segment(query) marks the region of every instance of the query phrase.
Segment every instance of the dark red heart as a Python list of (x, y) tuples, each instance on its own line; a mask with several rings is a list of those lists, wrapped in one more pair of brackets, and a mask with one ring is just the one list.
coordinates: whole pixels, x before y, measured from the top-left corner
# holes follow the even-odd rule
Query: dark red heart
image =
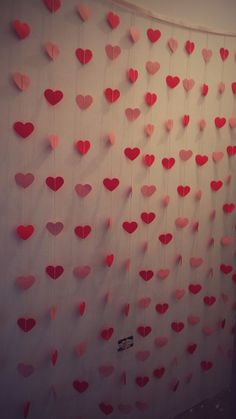
[(84, 381), (75, 380), (74, 379), (73, 384), (74, 389), (80, 393), (81, 393), (85, 392), (88, 388), (89, 386), (88, 382)]
[(49, 104), (54, 105), (55, 105), (60, 102), (63, 98), (63, 92), (59, 90), (52, 91), (54, 90), (51, 89), (47, 89), (44, 91), (44, 95)]
[(226, 122), (226, 118), (222, 117), (223, 118), (219, 117), (216, 117), (215, 120), (215, 126), (220, 129), (221, 128), (225, 125)]
[(155, 307), (156, 311), (160, 314), (163, 314), (168, 310), (169, 306), (167, 303), (162, 303), (164, 304), (157, 304)]
[(221, 264), (220, 267), (221, 272), (223, 272), (225, 274), (229, 274), (231, 271), (232, 273), (233, 267), (230, 265)]
[(225, 203), (223, 206), (223, 211), (226, 213), (232, 213), (234, 211), (235, 207), (236, 206), (232, 203)]
[(113, 103), (119, 99), (120, 95), (120, 91), (117, 89), (106, 88), (104, 91), (104, 94), (108, 102)]
[(15, 32), (19, 39), (24, 39), (30, 35), (31, 30), (30, 26), (26, 23), (19, 20), (15, 20), (12, 22), (12, 26)]
[(114, 29), (119, 25), (120, 21), (120, 20), (119, 16), (113, 13), (114, 12), (109, 12), (107, 15), (107, 21), (111, 28)]
[(160, 368), (156, 368), (153, 372), (153, 375), (157, 378), (159, 379), (163, 376), (165, 372), (165, 368), (163, 367), (158, 367)]
[(75, 146), (77, 150), (81, 155), (85, 155), (89, 151), (91, 144), (90, 146), (90, 141), (88, 140), (78, 140), (75, 144)]
[(236, 146), (234, 146), (228, 145), (226, 151), (227, 149), (227, 154), (230, 156), (234, 156), (236, 153)]
[(207, 371), (213, 367), (213, 363), (210, 361), (201, 361), (201, 365), (200, 363), (202, 370)]
[(177, 187), (177, 191), (178, 193), (181, 197), (185, 197), (190, 191), (190, 186), (186, 185), (187, 186), (180, 185)]
[(165, 233), (167, 234), (163, 234), (159, 235), (159, 240), (162, 244), (167, 245), (171, 241), (173, 237), (171, 233)]
[(109, 404), (105, 404), (104, 402), (101, 402), (99, 405), (100, 410), (106, 415), (108, 415), (112, 413), (114, 409), (113, 410), (113, 406)]
[(231, 86), (233, 94), (236, 94), (236, 82), (232, 82)]
[(30, 122), (23, 123), (23, 122), (18, 121), (13, 124), (13, 127), (16, 133), (23, 138), (27, 138), (34, 130), (34, 125)]
[(77, 48), (75, 52), (77, 58), (80, 62), (80, 63), (84, 65), (86, 64), (92, 59), (93, 55), (92, 51), (89, 49), (87, 49)]
[(149, 167), (153, 164), (155, 160), (155, 156), (151, 154), (147, 154), (143, 156), (143, 160), (145, 165)]
[(146, 223), (147, 224), (149, 224), (156, 218), (156, 214), (153, 212), (143, 212), (142, 214), (141, 212), (141, 217), (142, 221)]
[(169, 169), (170, 169), (174, 166), (175, 162), (175, 158), (171, 157), (172, 158), (163, 158), (162, 160), (162, 164), (164, 168), (168, 170)]
[(202, 288), (203, 287), (199, 284), (190, 284), (189, 286), (189, 290), (192, 294), (196, 294), (200, 292)]
[(182, 322), (172, 322), (171, 325), (172, 330), (178, 333), (182, 331), (184, 328), (184, 323)]
[(193, 50), (194, 52), (195, 45), (193, 41), (192, 43), (189, 39), (188, 41), (186, 41), (185, 45), (185, 49), (186, 51), (189, 55), (192, 54)]
[(76, 226), (74, 230), (75, 233), (79, 238), (84, 239), (90, 234), (91, 230), (91, 226), (89, 225), (86, 225), (82, 226)]
[(135, 83), (138, 77), (138, 71), (135, 69), (131, 68), (129, 69), (127, 74), (128, 74), (129, 81), (132, 83)]
[(56, 266), (48, 265), (45, 269), (46, 273), (53, 279), (55, 280), (57, 279), (63, 274), (64, 270), (63, 266), (58, 265)]
[(152, 331), (152, 328), (149, 326), (140, 326), (137, 328), (137, 332), (140, 336), (145, 337), (149, 335)]
[(47, 177), (45, 182), (46, 182), (47, 185), (51, 190), (56, 191), (60, 189), (64, 183), (64, 179), (62, 177), (58, 176), (59, 177)]
[(203, 299), (204, 303), (209, 306), (213, 305), (216, 301), (216, 298), (213, 296), (205, 296)]
[(205, 165), (203, 164), (207, 163), (208, 159), (208, 156), (207, 155), (203, 155), (197, 154), (195, 157), (196, 164), (200, 166)]
[(114, 255), (112, 254), (108, 255), (107, 255), (105, 259), (105, 262), (106, 266), (111, 267), (114, 261)]
[(139, 274), (144, 281), (148, 281), (152, 278), (154, 274), (152, 270), (141, 270), (139, 273)]
[(101, 334), (101, 336), (104, 340), (108, 340), (112, 337), (114, 330), (111, 326), (110, 328), (104, 329), (102, 330), (100, 336)]
[(34, 231), (34, 227), (33, 225), (29, 225), (25, 226), (26, 225), (19, 225), (16, 230), (18, 235), (21, 239), (26, 240), (32, 235)]
[(210, 185), (212, 190), (217, 191), (223, 186), (223, 182), (221, 180), (217, 181), (213, 180), (214, 181), (211, 181)]
[(26, 333), (33, 329), (36, 324), (36, 320), (32, 318), (19, 318), (17, 321), (18, 326)]
[(154, 43), (156, 42), (160, 39), (161, 35), (161, 34), (160, 30), (156, 29), (157, 30), (153, 30), (152, 28), (149, 28), (147, 31), (147, 36), (150, 41), (150, 42)]
[(201, 87), (201, 94), (202, 96), (206, 96), (208, 93), (208, 89), (209, 91), (208, 85), (204, 83)]
[(157, 100), (157, 95), (155, 93), (147, 92), (145, 96), (145, 100), (148, 106), (153, 106)]
[(122, 224), (124, 230), (130, 234), (134, 232), (137, 228), (138, 226), (137, 222), (133, 221), (130, 222), (126, 221)]
[(197, 344), (193, 343), (194, 344), (189, 344), (186, 349), (189, 354), (193, 354), (195, 351), (197, 347)]
[(188, 125), (190, 120), (190, 116), (188, 115), (183, 115), (182, 119), (182, 123), (183, 127), (189, 126)]
[(53, 350), (50, 355), (51, 362), (53, 366), (55, 366), (57, 362), (58, 356), (58, 352), (57, 350)]
[(126, 149), (125, 147), (124, 153), (127, 158), (133, 161), (134, 160), (137, 158), (140, 153), (140, 149), (138, 147), (134, 147), (134, 148), (127, 147)]
[(140, 387), (144, 387), (147, 383), (148, 385), (149, 379), (149, 377), (145, 376), (137, 376), (135, 380), (137, 385)]
[(173, 76), (169, 75), (166, 78), (166, 82), (168, 86), (168, 87), (173, 88), (174, 88), (179, 84), (180, 80), (181, 79), (177, 76)]
[(119, 185), (119, 179), (117, 178), (105, 178), (103, 181), (104, 186), (110, 191), (112, 191), (118, 187)]
[(44, 0), (44, 3), (50, 12), (52, 12), (52, 13), (57, 11), (61, 6), (61, 0)]
[(228, 49), (226, 49), (222, 47), (221, 49), (220, 47), (220, 54), (222, 61), (226, 60), (228, 58), (229, 54), (229, 53)]

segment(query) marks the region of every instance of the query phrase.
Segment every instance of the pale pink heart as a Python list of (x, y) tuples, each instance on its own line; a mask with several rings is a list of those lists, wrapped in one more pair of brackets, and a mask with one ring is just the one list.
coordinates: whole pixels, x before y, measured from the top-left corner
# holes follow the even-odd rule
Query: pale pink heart
[(89, 108), (92, 104), (93, 103), (93, 99), (91, 95), (80, 95), (80, 94), (76, 96), (76, 102), (79, 107), (81, 110), (85, 110)]
[(189, 149), (190, 150), (186, 150), (182, 149), (181, 151), (180, 149), (179, 155), (181, 159), (181, 160), (185, 161), (189, 160), (192, 156), (193, 152)]
[(126, 108), (125, 112), (126, 116), (129, 121), (133, 121), (137, 119), (139, 116), (141, 112), (139, 108), (133, 108), (135, 109), (130, 108)]
[(103, 366), (99, 366), (99, 372), (102, 377), (107, 377), (111, 375), (114, 371), (114, 366), (112, 365), (101, 365)]
[(202, 258), (192, 257), (190, 259), (190, 263), (191, 267), (196, 268), (200, 267), (202, 264), (203, 263), (203, 259)]
[(194, 325), (198, 324), (200, 321), (200, 317), (195, 315), (189, 315), (187, 319), (189, 324)]
[(195, 232), (197, 232), (199, 228), (199, 221), (197, 221), (193, 223), (192, 226), (192, 230)]
[(129, 33), (130, 37), (134, 43), (138, 42), (138, 41), (140, 38), (140, 34), (137, 28), (133, 26), (131, 28), (130, 26)]
[(113, 46), (109, 44), (107, 44), (105, 48), (107, 56), (112, 60), (117, 58), (120, 54), (121, 52), (121, 48), (117, 45)]
[(136, 359), (143, 362), (147, 359), (148, 359), (150, 355), (150, 351), (146, 350), (142, 350), (144, 351), (140, 351), (136, 352)]
[(91, 271), (91, 267), (86, 265), (84, 266), (78, 266), (73, 269), (73, 272), (75, 276), (81, 279), (83, 279), (89, 275)]
[(118, 410), (123, 414), (129, 415), (127, 414), (131, 413), (132, 409), (132, 406), (128, 404), (119, 404), (118, 406)]
[(48, 139), (52, 149), (55, 150), (57, 147), (59, 143), (59, 137), (56, 135), (53, 134), (49, 136)]
[(51, 59), (54, 60), (59, 56), (60, 52), (60, 50), (57, 44), (50, 42), (49, 42), (44, 45), (44, 47), (46, 52)]
[(173, 51), (173, 53), (177, 50), (178, 46), (178, 41), (176, 39), (172, 38), (171, 37), (168, 41), (168, 46), (172, 53)]
[(151, 298), (147, 297), (144, 297), (140, 299), (139, 298), (138, 305), (140, 308), (144, 308), (144, 309), (148, 307), (149, 306), (151, 302)]
[(229, 125), (231, 129), (236, 128), (236, 118), (232, 117), (230, 118), (229, 119)]
[(195, 195), (195, 199), (199, 201), (201, 200), (202, 196), (202, 192), (203, 191), (199, 190), (197, 191), (196, 191)]
[(183, 81), (183, 85), (184, 89), (188, 92), (189, 91), (194, 87), (195, 83), (193, 79), (184, 79)]
[(15, 176), (15, 180), (18, 185), (24, 188), (26, 188), (32, 184), (35, 178), (33, 174), (29, 173), (25, 174), (21, 173), (17, 173)]
[(206, 121), (203, 119), (202, 118), (199, 122), (199, 128), (202, 132), (205, 128), (206, 126)]
[(149, 137), (153, 134), (154, 130), (154, 125), (152, 124), (147, 124), (145, 127), (145, 132), (148, 137)]
[(84, 355), (86, 353), (87, 349), (87, 343), (83, 341), (84, 342), (81, 342), (77, 345), (75, 346), (74, 350), (76, 355), (80, 357)]
[(176, 226), (182, 228), (186, 227), (188, 225), (189, 221), (189, 219), (188, 218), (178, 217), (175, 221)]
[(78, 4), (76, 8), (78, 13), (80, 17), (84, 22), (90, 19), (91, 15), (91, 10), (88, 5), (84, 4), (80, 3), (82, 4)]
[(159, 62), (157, 62), (147, 61), (146, 64), (146, 69), (149, 74), (154, 75), (158, 70), (159, 72), (160, 66)]
[(176, 299), (180, 300), (179, 299), (183, 298), (183, 297), (185, 294), (185, 290), (183, 289), (176, 289), (174, 293), (174, 294), (176, 298)]
[(159, 336), (155, 338), (155, 344), (157, 347), (161, 347), (160, 348), (165, 346), (168, 342), (168, 338), (163, 336)]
[(157, 274), (158, 278), (162, 279), (166, 279), (169, 275), (170, 274), (170, 270), (168, 269), (161, 269), (157, 271)]
[(229, 236), (223, 236), (221, 239), (221, 243), (223, 246), (227, 246), (232, 244), (233, 242), (233, 238)]
[(223, 293), (221, 293), (221, 297), (222, 301), (226, 304), (229, 300), (229, 299), (228, 295), (227, 295)]
[(16, 285), (19, 289), (24, 290), (28, 290), (36, 281), (36, 280), (35, 276), (31, 275), (27, 275), (29, 276), (20, 276), (16, 278)]
[(154, 192), (155, 194), (156, 188), (156, 186), (154, 185), (143, 185), (141, 188), (141, 193), (146, 197), (150, 197)]
[(205, 325), (202, 329), (202, 332), (207, 336), (211, 335), (214, 331), (214, 328), (206, 326)]
[(114, 132), (109, 132), (111, 133), (108, 133), (107, 137), (107, 141), (108, 141), (110, 145), (114, 145), (116, 140), (116, 136)]
[(92, 190), (92, 186), (89, 184), (76, 184), (75, 186), (75, 190), (78, 195), (83, 198), (87, 196), (91, 191)]
[(20, 363), (17, 365), (17, 369), (20, 374), (24, 377), (26, 378), (33, 374), (34, 370), (34, 367), (33, 366), (29, 364)]
[(29, 86), (31, 81), (29, 76), (25, 74), (19, 73), (21, 72), (17, 72), (13, 74), (12, 77), (16, 85), (21, 91), (26, 91)]
[(170, 200), (170, 196), (168, 195), (167, 195), (163, 197), (162, 200), (162, 204), (165, 208), (166, 207), (169, 205)]
[(212, 50), (204, 48), (203, 50), (202, 48), (202, 54), (203, 58), (206, 63), (209, 62), (212, 56)]
[(173, 119), (169, 119), (167, 120), (166, 120), (164, 124), (165, 126), (166, 131), (169, 132), (172, 130), (173, 126)]
[(56, 236), (62, 231), (64, 227), (63, 223), (59, 222), (55, 222), (55, 223), (52, 222), (48, 222), (46, 225), (47, 230), (53, 235)]
[(57, 308), (56, 306), (52, 306), (49, 311), (51, 320), (55, 320), (57, 315)]
[(219, 93), (223, 93), (225, 90), (225, 84), (222, 82), (220, 82), (218, 86), (218, 89)]
[(215, 163), (219, 162), (223, 157), (224, 156), (224, 152), (220, 151), (217, 151), (212, 153), (212, 158)]

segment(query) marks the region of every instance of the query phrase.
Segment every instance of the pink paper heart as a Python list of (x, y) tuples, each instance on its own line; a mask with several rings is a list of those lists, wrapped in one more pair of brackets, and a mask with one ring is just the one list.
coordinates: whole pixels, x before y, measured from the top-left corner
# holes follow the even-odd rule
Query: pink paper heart
[(130, 305), (131, 304), (127, 303), (122, 307), (122, 313), (127, 317), (129, 313), (130, 309)]
[(54, 60), (59, 56), (60, 52), (60, 50), (57, 44), (50, 42), (49, 42), (45, 44), (44, 47), (47, 54), (52, 60)]
[(173, 119), (168, 119), (167, 121), (166, 119), (164, 126), (165, 124), (165, 128), (167, 132), (170, 132), (172, 130), (173, 126)]
[(224, 154), (222, 151), (216, 152), (218, 151), (212, 153), (212, 158), (215, 163), (219, 162), (222, 158), (223, 158)]
[(168, 46), (172, 53), (173, 53), (177, 50), (178, 46), (178, 41), (175, 39), (174, 38), (170, 38), (168, 41)]
[(149, 197), (156, 191), (156, 186), (154, 185), (143, 185), (141, 188), (141, 193), (144, 195), (142, 196)]
[(190, 150), (186, 150), (182, 149), (181, 151), (180, 149), (179, 155), (181, 159), (181, 160), (185, 161), (189, 160), (192, 156), (193, 152), (189, 149)]
[(20, 363), (17, 365), (17, 369), (20, 374), (21, 375), (26, 378), (33, 374), (34, 370), (34, 367), (33, 366), (29, 364)]
[(93, 103), (93, 99), (91, 95), (80, 95), (80, 94), (76, 96), (76, 102), (78, 106), (81, 110), (85, 110), (89, 108), (92, 104)]
[(121, 52), (121, 48), (117, 45), (113, 46), (109, 44), (107, 44), (105, 48), (106, 53), (109, 59), (113, 60), (117, 58), (120, 54)]
[(89, 275), (91, 271), (91, 267), (86, 265), (84, 266), (79, 266), (75, 267), (73, 271), (74, 275), (80, 279), (83, 279)]
[(148, 359), (150, 355), (150, 351), (146, 350), (142, 350), (144, 351), (140, 351), (136, 352), (136, 359), (143, 362), (147, 359)]
[(200, 321), (200, 317), (198, 316), (193, 315), (189, 315), (187, 319), (189, 324), (194, 325), (198, 324)]
[(49, 136), (48, 139), (52, 149), (55, 150), (57, 147), (59, 143), (59, 137), (56, 135), (53, 134)]
[(16, 286), (20, 289), (25, 291), (26, 290), (30, 288), (36, 281), (36, 280), (35, 276), (31, 275), (27, 275), (29, 276), (20, 276), (16, 278)]
[(139, 117), (140, 113), (141, 113), (139, 108), (127, 108), (125, 111), (126, 116), (129, 121), (133, 121), (137, 119)]
[(57, 315), (57, 308), (56, 306), (52, 306), (49, 311), (50, 316), (51, 320), (55, 320)]
[(90, 19), (91, 15), (91, 10), (88, 5), (84, 4), (80, 3), (82, 4), (77, 5), (77, 7), (76, 8), (79, 15), (82, 21), (84, 21), (84, 22)]
[(163, 197), (162, 200), (162, 204), (165, 208), (166, 207), (169, 205), (170, 200), (170, 196), (168, 195), (167, 195)]
[(160, 348), (165, 346), (168, 342), (168, 338), (167, 337), (159, 336), (155, 338), (155, 342), (156, 346)]
[(138, 42), (138, 41), (140, 38), (140, 34), (137, 28), (133, 26), (131, 28), (130, 26), (129, 33), (131, 39), (134, 43)]
[(116, 140), (116, 136), (114, 132), (110, 132), (109, 134), (108, 132), (107, 139), (107, 140), (110, 145), (114, 145)]
[(218, 86), (218, 90), (220, 94), (221, 93), (222, 94), (225, 90), (225, 84), (222, 82), (220, 82)]
[(212, 56), (212, 50), (204, 48), (203, 50), (202, 48), (202, 54), (203, 58), (206, 63), (209, 62)]
[(75, 190), (78, 195), (82, 198), (86, 197), (91, 191), (92, 190), (92, 186), (88, 184), (76, 184), (75, 186)]
[(187, 226), (189, 222), (189, 219), (187, 218), (182, 217), (178, 217), (175, 221), (176, 226), (180, 228), (183, 228)]
[(230, 236), (223, 236), (221, 239), (221, 243), (223, 246), (227, 246), (232, 244), (233, 242), (233, 238)]
[(157, 274), (158, 278), (162, 279), (166, 279), (169, 275), (170, 274), (170, 270), (168, 269), (161, 269), (157, 271)]
[(160, 65), (159, 62), (157, 62), (147, 61), (146, 64), (146, 68), (147, 72), (151, 75), (153, 75), (160, 69)]
[(188, 92), (189, 91), (194, 87), (195, 83), (193, 79), (184, 79), (183, 82), (184, 89)]
[(52, 222), (48, 222), (46, 225), (47, 230), (53, 235), (56, 236), (62, 231), (64, 227), (63, 223), (59, 222), (54, 223)]
[(102, 377), (109, 377), (114, 371), (114, 366), (112, 365), (103, 365), (99, 367), (99, 372)]
[(149, 306), (151, 302), (151, 298), (147, 297), (142, 297), (144, 298), (139, 299), (138, 304), (140, 308), (144, 308), (144, 309), (148, 307)]
[(16, 85), (21, 91), (25, 91), (29, 87), (31, 80), (30, 82), (30, 77), (28, 75), (20, 73), (21, 72), (15, 72), (12, 77)]
[(174, 294), (177, 300), (178, 298), (178, 300), (181, 299), (185, 294), (185, 290), (183, 289), (176, 289), (174, 293)]
[(15, 180), (18, 185), (24, 188), (26, 188), (32, 184), (34, 180), (35, 179), (33, 174), (29, 173), (25, 174), (21, 173), (17, 173), (15, 176)]
[(203, 119), (202, 118), (199, 122), (199, 128), (202, 132), (205, 128), (206, 126), (206, 121)]
[(231, 129), (236, 128), (236, 118), (232, 117), (230, 118), (229, 119), (229, 125)]
[(81, 342), (77, 345), (75, 346), (74, 351), (75, 349), (75, 354), (80, 357), (84, 355), (86, 353), (87, 349), (87, 343), (83, 341), (84, 342)]
[(149, 137), (153, 134), (154, 130), (154, 125), (152, 124), (147, 124), (145, 127), (145, 132), (147, 136), (148, 137)]
[(202, 264), (203, 263), (203, 259), (202, 258), (192, 257), (190, 259), (190, 263), (191, 267), (196, 268), (200, 267)]
[(200, 201), (202, 197), (202, 192), (203, 191), (199, 190), (197, 191), (196, 191), (195, 195), (195, 199), (198, 201)]
[(205, 325), (202, 329), (202, 332), (207, 336), (211, 335), (214, 331), (214, 328), (206, 326)]

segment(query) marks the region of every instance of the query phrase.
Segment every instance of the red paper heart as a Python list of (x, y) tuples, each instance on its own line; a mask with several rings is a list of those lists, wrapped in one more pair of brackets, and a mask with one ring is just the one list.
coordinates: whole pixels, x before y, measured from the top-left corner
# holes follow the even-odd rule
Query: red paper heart
[(63, 92), (59, 90), (52, 91), (54, 90), (51, 89), (47, 89), (44, 91), (44, 95), (46, 99), (51, 105), (55, 105), (60, 102), (63, 98)]
[(188, 125), (190, 120), (190, 116), (188, 115), (183, 115), (182, 119), (182, 123), (183, 127), (189, 126)]
[(91, 95), (80, 95), (80, 94), (76, 96), (76, 102), (79, 107), (81, 110), (85, 110), (89, 108), (92, 104), (93, 103), (93, 99)]
[(50, 358), (52, 365), (55, 366), (57, 362), (58, 358), (58, 352), (55, 348), (55, 350), (51, 351)]
[(194, 52), (195, 45), (193, 41), (192, 43), (189, 39), (188, 41), (186, 41), (185, 45), (185, 49), (186, 51), (189, 55), (192, 54), (193, 50)]
[(32, 318), (18, 318), (17, 323), (20, 328), (25, 332), (27, 333), (28, 332), (34, 328), (36, 324), (36, 320)]
[(104, 94), (108, 102), (113, 103), (119, 99), (120, 95), (120, 91), (117, 89), (106, 88), (104, 91)]
[(213, 296), (205, 296), (203, 299), (203, 300), (205, 304), (206, 305), (210, 306), (214, 304), (216, 302), (216, 298)]
[(83, 198), (87, 196), (91, 191), (92, 190), (92, 186), (88, 184), (79, 184), (75, 185), (75, 190), (79, 196)]
[(231, 271), (232, 273), (233, 267), (230, 265), (221, 264), (220, 267), (221, 272), (223, 272), (225, 274), (229, 274)]
[(114, 366), (112, 365), (103, 365), (99, 367), (99, 372), (102, 377), (109, 377), (114, 371)]
[(18, 121), (13, 124), (13, 127), (16, 133), (23, 138), (27, 138), (34, 130), (35, 127), (34, 127), (33, 123), (29, 122), (24, 123), (19, 121)]
[(138, 78), (138, 71), (136, 69), (130, 68), (127, 73), (129, 81), (132, 83), (135, 83)]
[(61, 0), (44, 0), (44, 3), (50, 12), (54, 13), (55, 12), (61, 7)]
[(228, 145), (226, 151), (227, 149), (227, 154), (231, 157), (235, 155), (236, 153), (236, 146), (234, 146)]
[(182, 322), (172, 322), (171, 325), (172, 330), (178, 333), (182, 331), (184, 328), (184, 323)]
[(151, 107), (152, 106), (156, 103), (157, 99), (157, 95), (155, 93), (147, 92), (145, 96), (145, 100), (147, 105)]
[(189, 344), (186, 349), (189, 354), (193, 354), (195, 351), (197, 347), (197, 344), (193, 343), (191, 344)]
[(154, 377), (159, 379), (162, 378), (163, 374), (164, 376), (165, 371), (166, 371), (164, 367), (158, 367), (160, 368), (156, 368), (153, 372)]
[(211, 369), (213, 367), (213, 363), (210, 361), (201, 361), (201, 364), (200, 364), (203, 371), (207, 371)]
[(35, 179), (33, 174), (31, 173), (24, 174), (22, 173), (17, 173), (15, 176), (15, 180), (18, 185), (24, 188), (26, 188), (32, 184), (34, 180)]
[(160, 30), (157, 29), (155, 30), (151, 28), (150, 27), (147, 31), (147, 36), (150, 41), (150, 42), (154, 43), (158, 41), (160, 39), (161, 35), (161, 34)]
[(103, 181), (104, 186), (110, 191), (112, 191), (116, 189), (119, 185), (119, 179), (117, 178), (105, 178)]
[(89, 386), (88, 382), (84, 381), (75, 380), (74, 382), (73, 380), (73, 385), (74, 389), (80, 393), (81, 393), (85, 392), (88, 388)]
[(108, 58), (112, 60), (116, 59), (120, 54), (121, 52), (121, 48), (117, 45), (113, 46), (109, 44), (107, 44), (105, 48), (106, 53)]
[(128, 107), (125, 111), (126, 116), (129, 121), (134, 121), (140, 116), (140, 112), (141, 113), (139, 108), (133, 108), (135, 109), (129, 108)]
[(155, 160), (155, 156), (151, 154), (147, 154), (143, 156), (143, 160), (145, 165), (149, 167), (153, 164)]
[(178, 193), (181, 197), (185, 197), (190, 191), (190, 186), (186, 185), (187, 186), (180, 185), (177, 187), (177, 191)]
[(201, 95), (205, 97), (208, 93), (209, 88), (207, 84), (204, 83), (201, 87)]
[(90, 49), (86, 49), (78, 48), (75, 52), (77, 58), (80, 62), (80, 63), (84, 65), (86, 64), (92, 59), (93, 55), (92, 51)]
[(222, 117), (223, 118), (219, 117), (216, 117), (215, 120), (215, 125), (218, 129), (222, 128), (225, 124), (226, 122), (226, 118)]
[(83, 226), (76, 226), (74, 230), (75, 233), (79, 238), (84, 239), (91, 233), (91, 226), (89, 225), (85, 225)]
[(114, 409), (112, 405), (108, 404), (106, 404), (103, 402), (102, 401), (99, 405), (100, 410), (106, 415), (108, 415), (112, 413)]
[(162, 164), (164, 168), (168, 170), (169, 169), (170, 169), (174, 166), (175, 162), (175, 158), (171, 157), (172, 158), (163, 158), (162, 160)]
[(132, 161), (136, 159), (140, 153), (140, 149), (137, 147), (132, 148), (128, 147), (126, 149), (125, 147), (124, 153), (126, 157)]
[(140, 387), (142, 387), (146, 386), (146, 383), (147, 385), (149, 381), (149, 377), (145, 376), (137, 376), (135, 380), (137, 385)]
[(145, 212), (141, 213), (141, 218), (144, 223), (149, 224), (156, 218), (156, 214), (153, 212)]
[(236, 206), (232, 203), (225, 203), (223, 206), (223, 211), (226, 213), (232, 213), (234, 211), (235, 207)]
[(141, 188), (141, 193), (144, 195), (142, 196), (149, 197), (156, 191), (156, 189), (155, 185), (143, 185)]
[(219, 52), (220, 52), (220, 54), (222, 61), (226, 60), (228, 58), (229, 54), (229, 50), (222, 47)]
[(203, 164), (207, 163), (208, 159), (208, 156), (204, 155), (197, 154), (195, 157), (196, 164), (200, 166), (205, 165)]
[(152, 278), (154, 274), (152, 270), (141, 270), (139, 273), (139, 274), (144, 281), (148, 281)]
[(217, 191), (223, 186), (223, 182), (220, 180), (218, 181), (214, 180), (210, 182), (211, 189), (214, 191)]
[(164, 304), (157, 304), (155, 307), (156, 311), (160, 314), (163, 314), (168, 310), (169, 306), (167, 303), (162, 303)]
[(79, 303), (78, 308), (79, 313), (81, 317), (84, 315), (86, 307), (86, 302), (82, 301), (84, 302)]
[(78, 266), (73, 269), (73, 272), (75, 276), (81, 279), (83, 279), (88, 276), (91, 271), (91, 267), (86, 265), (82, 266)]
[(112, 254), (110, 254), (106, 256), (105, 261), (106, 266), (111, 267), (114, 261), (114, 255)]
[(123, 222), (122, 226), (124, 230), (130, 234), (131, 234), (137, 229), (138, 225), (138, 223), (134, 221), (128, 222), (130, 221), (127, 221)]
[(104, 329), (101, 331), (100, 335), (103, 339), (107, 341), (112, 337), (114, 330), (111, 326), (110, 328)]
[(107, 15), (107, 21), (109, 25), (112, 29), (114, 29), (119, 26), (120, 20), (119, 16), (110, 11)]
[(32, 225), (19, 225), (16, 230), (16, 231), (18, 235), (21, 239), (26, 240), (34, 233), (34, 226)]
[(236, 94), (236, 82), (232, 82), (231, 87), (233, 94)]
[(89, 140), (78, 140), (75, 144), (75, 146), (77, 150), (81, 155), (86, 155), (89, 150), (91, 145)]
[(22, 40), (29, 36), (31, 30), (30, 26), (26, 23), (19, 20), (15, 20), (12, 22), (12, 26), (18, 38)]
[(16, 285), (19, 289), (24, 290), (28, 290), (36, 281), (36, 280), (35, 276), (31, 275), (27, 275), (29, 276), (20, 276), (16, 278)]
[(46, 225), (47, 230), (53, 235), (56, 236), (62, 231), (64, 227), (63, 223), (59, 222), (54, 222), (56, 223), (50, 222), (49, 221)]
[(139, 326), (137, 329), (137, 333), (141, 336), (145, 338), (147, 336), (152, 332), (152, 328), (149, 326)]
[(33, 365), (21, 363), (20, 362), (17, 366), (17, 369), (20, 374), (24, 377), (26, 378), (33, 374), (34, 370), (34, 369)]
[(54, 280), (58, 279), (62, 274), (63, 274), (64, 270), (63, 266), (58, 265), (56, 266), (48, 265), (45, 269), (46, 273)]
[(165, 245), (167, 245), (171, 241), (173, 237), (171, 233), (168, 233), (164, 234), (159, 235), (159, 237), (158, 237), (160, 242)]
[(46, 182), (47, 185), (51, 190), (56, 191), (60, 189), (64, 183), (64, 179), (60, 176), (54, 177), (49, 176), (51, 177), (47, 177), (45, 182)]
[(193, 294), (195, 294), (193, 295), (197, 294), (201, 291), (202, 287), (200, 284), (190, 284), (189, 287), (189, 291)]
[(180, 80), (181, 79), (177, 76), (173, 76), (169, 75), (166, 78), (166, 82), (168, 86), (168, 87), (173, 88), (174, 88), (179, 84)]

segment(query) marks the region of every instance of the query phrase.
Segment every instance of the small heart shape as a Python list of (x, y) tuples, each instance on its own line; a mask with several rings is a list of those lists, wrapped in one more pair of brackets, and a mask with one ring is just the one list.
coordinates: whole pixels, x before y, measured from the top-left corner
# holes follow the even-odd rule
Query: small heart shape
[(51, 148), (54, 150), (56, 149), (59, 143), (59, 137), (57, 135), (53, 134), (51, 134), (48, 138)]
[(50, 59), (55, 60), (56, 60), (60, 53), (60, 50), (58, 45), (54, 43), (50, 42), (49, 42), (44, 45), (45, 51)]
[(91, 15), (91, 10), (88, 5), (84, 4), (78, 4), (76, 8), (79, 15), (82, 21), (85, 22), (90, 19)]
[(20, 89), (18, 90), (25, 91), (29, 86), (31, 81), (29, 76), (25, 74), (18, 72), (12, 75), (13, 80), (18, 88)]
[(139, 31), (136, 27), (132, 26), (131, 28), (130, 26), (129, 33), (131, 39), (134, 43), (138, 42), (139, 38), (140, 40), (140, 35)]
[(171, 52), (173, 53), (177, 50), (178, 46), (178, 41), (176, 39), (172, 38), (171, 37), (168, 41), (168, 46)]

